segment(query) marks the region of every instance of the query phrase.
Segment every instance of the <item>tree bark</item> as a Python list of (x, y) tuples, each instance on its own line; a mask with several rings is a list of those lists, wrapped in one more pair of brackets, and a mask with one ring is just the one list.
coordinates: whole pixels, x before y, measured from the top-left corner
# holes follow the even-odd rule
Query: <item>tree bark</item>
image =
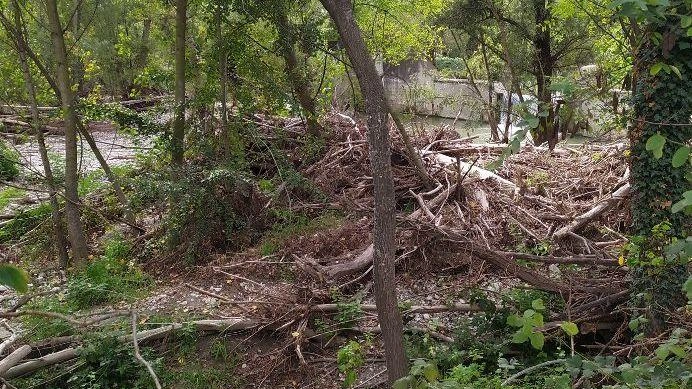
[(176, 0), (176, 22), (175, 57), (175, 114), (171, 144), (172, 158), (173, 165), (179, 166), (183, 165), (184, 153), (185, 119), (185, 107), (186, 103), (185, 98), (185, 50), (187, 0)]
[(550, 18), (550, 10), (546, 0), (534, 0), (533, 2), (537, 31), (533, 39), (533, 44), (535, 53), (534, 66), (534, 74), (536, 78), (537, 86), (538, 112), (544, 112), (547, 114), (539, 115), (539, 126), (533, 136), (536, 146), (546, 142), (552, 151), (558, 140), (556, 128), (553, 125), (554, 113), (555, 113), (552, 101), (552, 96), (550, 88), (552, 78), (554, 71), (554, 59), (551, 52), (551, 33), (549, 25), (547, 22)]
[(56, 65), (56, 83), (60, 93), (61, 102), (65, 124), (65, 209), (68, 231), (68, 237), (70, 242), (73, 259), (78, 263), (84, 261), (88, 255), (88, 249), (80, 218), (81, 214), (79, 207), (80, 203), (77, 188), (78, 184), (77, 145), (77, 118), (75, 108), (75, 97), (71, 87), (71, 78), (69, 72), (67, 54), (62, 27), (59, 18), (56, 0), (46, 0), (46, 7)]
[(48, 187), (54, 237), (55, 237), (54, 246), (61, 267), (65, 268), (68, 263), (68, 254), (64, 231), (63, 231), (59, 204), (57, 198), (57, 189), (49, 160), (44, 136), (41, 125), (40, 113), (38, 109), (35, 86), (27, 58), (22, 20), (20, 12), (22, 12), (17, 0), (13, 0), (12, 4), (14, 13), (15, 29), (15, 37), (18, 55), (24, 79), (25, 87), (27, 91), (32, 119), (32, 125), (35, 131), (46, 182)]
[(306, 115), (307, 127), (308, 133), (315, 136), (319, 136), (322, 129), (317, 120), (317, 115), (316, 108), (309, 82), (305, 76), (304, 72), (299, 63), (295, 48), (296, 38), (293, 32), (293, 27), (288, 19), (286, 8), (281, 8), (276, 11), (276, 22), (279, 32), (278, 44), (283, 58), (285, 62), (285, 71), (294, 91), (295, 96)]
[(373, 245), (375, 298), (384, 341), (388, 379), (390, 383), (408, 374), (408, 365), (403, 346), (403, 326), (401, 316), (398, 309), (394, 268), (395, 250), (395, 212), (394, 189), (390, 157), (391, 153), (387, 123), (387, 108), (383, 86), (376, 69), (374, 61), (365, 44), (360, 30), (355, 20), (350, 0), (320, 0), (335, 24), (357, 77), (365, 100), (365, 107), (368, 118), (368, 134), (375, 200), (374, 213)]

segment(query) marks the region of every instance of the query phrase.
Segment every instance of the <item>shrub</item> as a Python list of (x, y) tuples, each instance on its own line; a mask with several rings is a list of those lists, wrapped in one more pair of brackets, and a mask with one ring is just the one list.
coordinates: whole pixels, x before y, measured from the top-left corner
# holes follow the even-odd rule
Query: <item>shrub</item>
[(5, 180), (11, 180), (15, 178), (19, 173), (19, 169), (18, 165), (19, 161), (19, 156), (17, 152), (9, 148), (4, 142), (0, 140), (0, 179)]
[(148, 285), (148, 278), (134, 263), (127, 258), (130, 253), (130, 247), (125, 241), (116, 237), (106, 243), (104, 255), (90, 263), (68, 281), (68, 301), (77, 309), (87, 308), (101, 303), (114, 302), (136, 296), (138, 291)]

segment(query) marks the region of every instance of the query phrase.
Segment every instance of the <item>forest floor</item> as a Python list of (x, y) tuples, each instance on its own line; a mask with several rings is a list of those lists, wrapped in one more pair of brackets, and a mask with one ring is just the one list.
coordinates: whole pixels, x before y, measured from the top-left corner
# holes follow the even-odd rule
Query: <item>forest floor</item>
[[(474, 342), (467, 331), (472, 318), (489, 314), (487, 304), (521, 313), (519, 300), (541, 296), (552, 309), (546, 312), (546, 323), (539, 328), (553, 348), (570, 348), (558, 326), (566, 320), (580, 325), (572, 350), (616, 349), (626, 341), (627, 315), (621, 306), (629, 295), (627, 272), (618, 261), (629, 219), (627, 171), (622, 142), (605, 145), (559, 145), (555, 151), (525, 145), (494, 173), (482, 167), (499, 158), (505, 146), (473, 143), (445, 130), (438, 130), (417, 136), (416, 144), (435, 186), (425, 188), (409, 164), (400, 139), (395, 135), (392, 158), (397, 196), (397, 292), (404, 317), (409, 353), (414, 357), (430, 357)], [(384, 356), (378, 333), (371, 278), (372, 193), (367, 144), (362, 125), (336, 115), (329, 120), (330, 131), (319, 154), (307, 164), (302, 154), (306, 141), (296, 120), (263, 119), (262, 142), (272, 140), (272, 128), (283, 127), (287, 133), (279, 146), (301, 175), (326, 196), (318, 201), (305, 194), (306, 189), (279, 183), (271, 196), (256, 191), (249, 195), (266, 209), (279, 208), (307, 215), (289, 228), (270, 229), (242, 250), (222, 250), (204, 245), (193, 264), (181, 259), (185, 244), (171, 251), (161, 249), (160, 215), (145, 212), (141, 223), (149, 233), (137, 237), (124, 226), (108, 226), (105, 237), (117, 230), (133, 237), (127, 241), (151, 283), (134, 296), (117, 302), (71, 312), (75, 317), (89, 317), (106, 312), (138, 311), (140, 329), (204, 319), (243, 321), (243, 327), (200, 337), (190, 353), (169, 353), (166, 339), (152, 345), (164, 355), (165, 364), (180, 372), (189, 364), (219, 368), (229, 377), (197, 386), (174, 381), (173, 387), (341, 388), (345, 375), (337, 356), (355, 338), (363, 347), (354, 388), (376, 387), (385, 381)], [(32, 264), (33, 287), (42, 291), (55, 290), (62, 300), (66, 298), (64, 275), (41, 261)], [(110, 134), (100, 141), (113, 145), (127, 143)], [(499, 346), (516, 356), (507, 340)], [(5, 305), (17, 304), (16, 298), (7, 298)], [(94, 239), (103, 243), (103, 229)], [(114, 150), (115, 158), (130, 157)], [(22, 331), (33, 332), (24, 322)], [(110, 317), (104, 324), (118, 322)], [(217, 359), (220, 348), (225, 357)]]

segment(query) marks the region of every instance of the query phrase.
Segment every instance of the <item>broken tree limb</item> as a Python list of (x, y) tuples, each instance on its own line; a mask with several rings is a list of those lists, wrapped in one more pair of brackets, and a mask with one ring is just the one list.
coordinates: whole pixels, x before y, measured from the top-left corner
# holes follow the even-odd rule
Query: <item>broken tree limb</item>
[[(75, 359), (83, 349), (83, 347), (72, 347), (42, 357), (30, 360), (9, 369), (3, 377), (9, 379), (14, 378), (28, 374), (45, 367)], [(259, 323), (250, 319), (236, 318), (234, 319), (208, 320), (199, 320), (191, 323), (198, 331), (205, 332), (221, 332), (247, 330), (256, 327)], [(183, 327), (182, 323), (175, 323), (165, 326), (136, 333), (136, 337), (139, 343), (147, 343), (162, 338)], [(132, 333), (118, 337), (121, 342), (128, 343), (132, 340)]]
[[(628, 182), (613, 192), (610, 198), (605, 199), (600, 202), (590, 210), (574, 218), (572, 222), (556, 231), (553, 235), (553, 239), (564, 239), (590, 222), (608, 211), (614, 207), (630, 194), (631, 188), (630, 184)], [(627, 173), (624, 178), (627, 179)]]
[(595, 255), (576, 255), (564, 257), (550, 256), (551, 255), (542, 256), (517, 252), (500, 252), (503, 254), (518, 259), (528, 260), (550, 264), (576, 264), (593, 265), (610, 266), (615, 267), (620, 266), (617, 260), (602, 258)]
[(336, 279), (362, 271), (372, 265), (373, 257), (373, 246), (371, 243), (364, 251), (353, 259), (349, 261), (329, 266), (324, 266), (321, 270), (329, 280)]
[[(460, 303), (456, 303), (452, 305), (441, 305), (419, 306), (412, 306), (401, 313), (407, 314), (430, 313), (453, 312), (477, 312), (482, 311), (482, 308), (476, 305)], [(310, 311), (315, 312), (336, 312), (344, 308), (339, 304), (333, 304), (330, 303), (326, 304), (321, 304), (315, 305), (310, 308)], [(376, 312), (377, 310), (376, 305), (372, 304), (363, 304), (358, 306), (362, 311), (369, 312)]]
[(135, 358), (146, 368), (152, 378), (157, 389), (163, 389), (156, 374), (150, 363), (143, 358), (140, 352), (138, 341), (137, 322), (137, 316), (135, 311), (133, 309), (131, 317), (132, 335), (132, 340)]
[(474, 165), (474, 164), (462, 161), (457, 165), (457, 159), (437, 152), (423, 151), (422, 149), (420, 152), (422, 156), (431, 156), (436, 162), (444, 167), (452, 165), (456, 165), (459, 171), (467, 171), (469, 176), (477, 177), (482, 180), (490, 179), (495, 181), (501, 185), (505, 189), (513, 194), (519, 191), (518, 185), (490, 171)]
[(31, 352), (32, 349), (31, 346), (25, 345), (15, 350), (6, 357), (0, 361), (0, 377), (4, 376), (5, 373), (12, 367), (16, 365)]
[(387, 109), (400, 135), (405, 146), (406, 154), (407, 158), (414, 168), (416, 174), (422, 182), (426, 189), (430, 190), (434, 188), (433, 180), (423, 165), (421, 155), (416, 151), (403, 123), (397, 113), (392, 110), (390, 103), (386, 101)]

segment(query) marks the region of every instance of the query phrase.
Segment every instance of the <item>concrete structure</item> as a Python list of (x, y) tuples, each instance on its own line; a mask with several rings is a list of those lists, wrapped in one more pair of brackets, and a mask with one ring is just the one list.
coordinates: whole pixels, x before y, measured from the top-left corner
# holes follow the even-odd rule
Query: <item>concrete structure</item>
[[(407, 61), (395, 66), (379, 63), (379, 69), (383, 75), (383, 82), (385, 90), (395, 111), (447, 118), (487, 122), (487, 117), (484, 106), (488, 100), (488, 80), (475, 80), (478, 91), (474, 88), (470, 80), (442, 78), (431, 62), (427, 61)], [(507, 90), (500, 83), (496, 82), (492, 86), (493, 102), (506, 101)]]

